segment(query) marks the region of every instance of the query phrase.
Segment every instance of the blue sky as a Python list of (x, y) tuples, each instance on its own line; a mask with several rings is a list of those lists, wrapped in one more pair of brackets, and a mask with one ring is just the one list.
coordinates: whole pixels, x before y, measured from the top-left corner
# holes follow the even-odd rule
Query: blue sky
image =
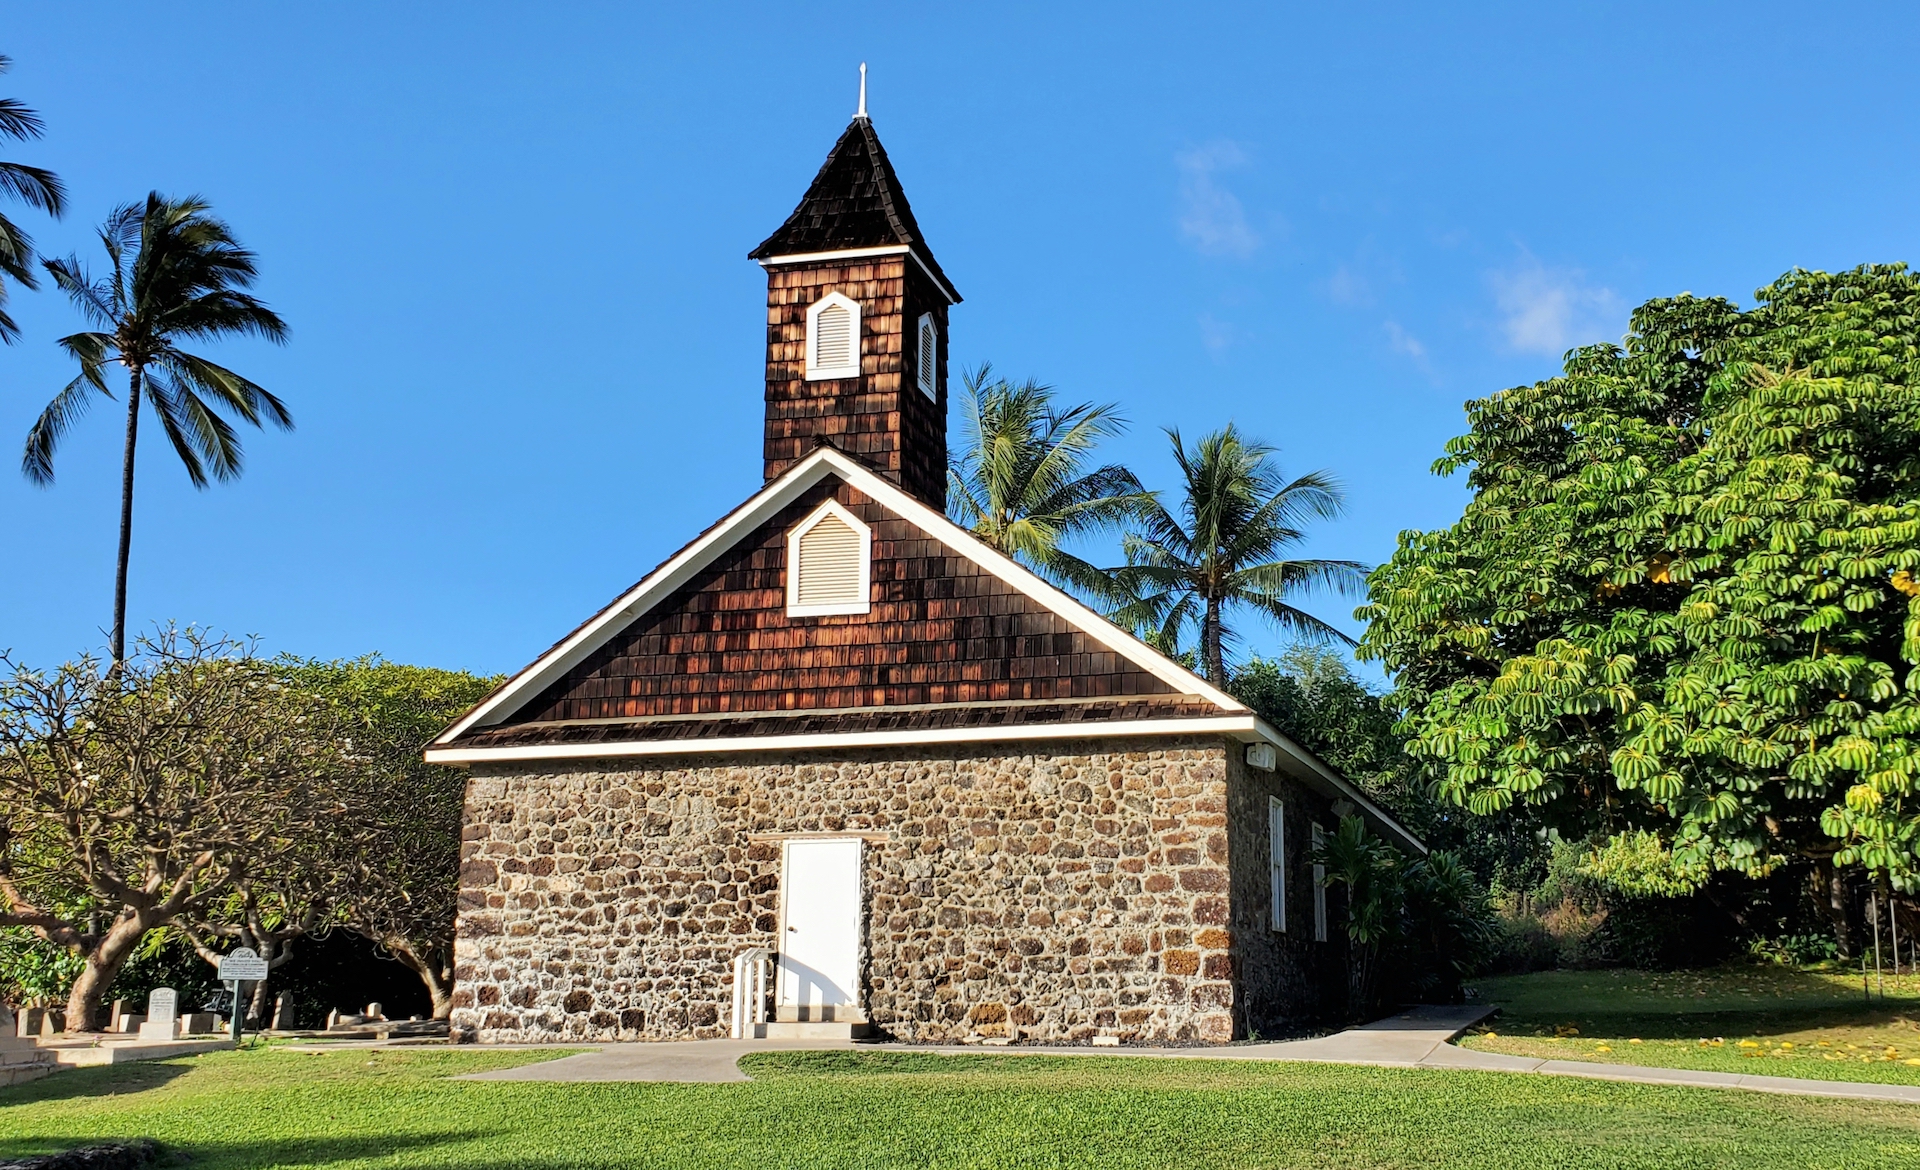
[[(1230, 420), (1280, 446), (1288, 469), (1332, 468), (1349, 487), (1350, 516), (1316, 535), (1311, 553), (1380, 561), (1401, 529), (1450, 523), (1464, 494), (1427, 471), (1471, 398), (1551, 374), (1568, 345), (1619, 337), (1632, 304), (1684, 290), (1741, 300), (1784, 270), (1910, 259), (1920, 227), (1913, 11), (1896, 5), (1250, 5), (682, 6), (482, 4), (194, 5), (194, 21), (152, 22), (146, 5), (16, 5), (0, 46), (16, 63), (0, 88), (43, 112), (50, 134), (5, 156), (55, 167), (70, 185), (73, 211), (59, 224), (16, 208), (48, 253), (93, 253), (91, 225), (149, 189), (206, 195), (262, 258), (261, 292), (292, 324), (292, 345), (223, 344), (208, 352), (279, 392), (297, 416), (295, 433), (248, 434), (245, 477), (196, 493), (151, 428), (143, 445), (129, 614), (136, 630), (170, 618), (260, 637), (268, 651), (360, 655), (489, 672), (516, 669), (758, 486), (764, 276), (744, 254), (784, 219), (853, 110), (858, 62), (871, 63), (871, 111), (936, 253), (967, 299), (954, 313), (953, 359), (1056, 383), (1069, 398), (1120, 401), (1136, 426), (1112, 451), (1157, 487), (1169, 481), (1163, 424), (1194, 434)], [(8, 566), (0, 575), (0, 647), (42, 665), (105, 643), (115, 534), (119, 418), (102, 403), (62, 450), (51, 491), (16, 473), (18, 443), (70, 371), (51, 343), (76, 320), (53, 294), (15, 293), (25, 340), (0, 352), (0, 492)], [(1322, 599), (1311, 608), (1343, 620), (1352, 603)]]

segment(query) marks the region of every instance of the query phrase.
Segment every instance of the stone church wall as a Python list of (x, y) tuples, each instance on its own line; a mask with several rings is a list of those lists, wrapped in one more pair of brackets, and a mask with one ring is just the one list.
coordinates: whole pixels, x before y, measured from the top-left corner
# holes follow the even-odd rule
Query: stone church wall
[[(1245, 789), (1237, 747), (1212, 738), (1110, 739), (1010, 751), (1009, 745), (810, 753), (805, 759), (707, 765), (691, 759), (476, 766), (469, 786), (457, 949), (454, 1035), (484, 1041), (722, 1037), (729, 1027), (732, 959), (748, 946), (776, 947), (782, 834), (857, 834), (867, 837), (865, 1003), (870, 1021), (905, 1041), (951, 1041), (1009, 1035), (1035, 1040), (1079, 1040), (1104, 1032), (1143, 1042), (1227, 1041), (1246, 1025), (1236, 998), (1236, 934), (1247, 931), (1242, 878), (1230, 878), (1228, 816), (1230, 788)], [(1260, 876), (1264, 883), (1264, 796), (1259, 797)]]
[[(1317, 822), (1330, 834), (1338, 825), (1330, 800), (1285, 774), (1248, 768), (1238, 752), (1229, 758), (1229, 833), (1235, 968), (1239, 976), (1235, 1008), (1237, 1035), (1271, 1038), (1290, 1036), (1345, 1017), (1348, 956), (1343, 905), (1338, 888), (1328, 890), (1326, 941), (1316, 940), (1311, 861), (1312, 825)], [(1284, 805), (1287, 867), (1285, 931), (1275, 931), (1271, 895), (1269, 798), (1278, 798)]]

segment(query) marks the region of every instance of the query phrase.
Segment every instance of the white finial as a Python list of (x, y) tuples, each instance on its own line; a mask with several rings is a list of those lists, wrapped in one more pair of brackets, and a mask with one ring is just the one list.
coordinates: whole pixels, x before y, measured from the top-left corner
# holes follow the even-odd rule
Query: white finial
[(864, 119), (868, 117), (866, 105), (866, 86), (867, 64), (863, 61), (860, 66), (860, 79), (859, 102), (856, 118)]

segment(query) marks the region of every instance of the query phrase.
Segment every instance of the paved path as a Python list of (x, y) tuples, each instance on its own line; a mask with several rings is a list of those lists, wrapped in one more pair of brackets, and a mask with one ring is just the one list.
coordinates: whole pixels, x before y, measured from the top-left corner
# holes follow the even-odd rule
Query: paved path
[(612, 1044), (552, 1061), (466, 1076), (468, 1080), (581, 1082), (594, 1081), (722, 1083), (750, 1080), (737, 1066), (741, 1055), (769, 1051), (879, 1051), (976, 1055), (1115, 1056), (1178, 1059), (1308, 1061), (1387, 1067), (1518, 1072), (1662, 1085), (1729, 1088), (1785, 1094), (1920, 1103), (1920, 1087), (1735, 1074), (1512, 1056), (1460, 1048), (1449, 1041), (1493, 1012), (1491, 1007), (1425, 1006), (1332, 1035), (1305, 1040), (1180, 1049), (1135, 1047), (939, 1046), (818, 1041), (729, 1040)]

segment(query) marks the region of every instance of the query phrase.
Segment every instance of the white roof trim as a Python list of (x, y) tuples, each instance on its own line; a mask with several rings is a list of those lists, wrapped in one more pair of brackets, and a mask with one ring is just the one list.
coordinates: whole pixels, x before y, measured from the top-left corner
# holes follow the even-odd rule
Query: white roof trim
[(1310, 782), (1316, 778), (1323, 789), (1330, 788), (1362, 809), (1372, 819), (1407, 846), (1425, 856), (1429, 851), (1427, 846), (1369, 798), (1356, 786), (1264, 720), (1255, 716), (1252, 720), (1256, 736), (1274, 744), (1286, 758), (1290, 759), (1311, 776), (1299, 777)]
[(699, 755), (754, 751), (789, 751), (879, 747), (944, 743), (997, 742), (1100, 737), (1115, 738), (1185, 734), (1251, 734), (1253, 730), (1252, 716), (1204, 716), (1196, 718), (975, 727), (929, 730), (817, 733), (682, 740), (462, 748), (433, 746), (426, 751), (427, 762), (445, 764), (556, 759), (594, 759), (670, 755)]
[(761, 258), (756, 262), (764, 268), (777, 265), (785, 265), (833, 260), (898, 255), (905, 254), (911, 256), (919, 267), (936, 285), (952, 305), (960, 302), (959, 294), (943, 277), (934, 271), (910, 245), (889, 245), (806, 253), (788, 254)]
[(1075, 599), (990, 547), (899, 487), (834, 448), (821, 447), (791, 467), (709, 531), (642, 580), (554, 648), (517, 674), (433, 741), (437, 745), (447, 743), (474, 727), (497, 723), (624, 628), (627, 624), (687, 581), (742, 534), (765, 521), (827, 475), (834, 474), (1062, 618), (1077, 629), (1169, 685), (1176, 694), (1198, 695), (1231, 712), (1247, 712), (1245, 705), (1149, 647)]

